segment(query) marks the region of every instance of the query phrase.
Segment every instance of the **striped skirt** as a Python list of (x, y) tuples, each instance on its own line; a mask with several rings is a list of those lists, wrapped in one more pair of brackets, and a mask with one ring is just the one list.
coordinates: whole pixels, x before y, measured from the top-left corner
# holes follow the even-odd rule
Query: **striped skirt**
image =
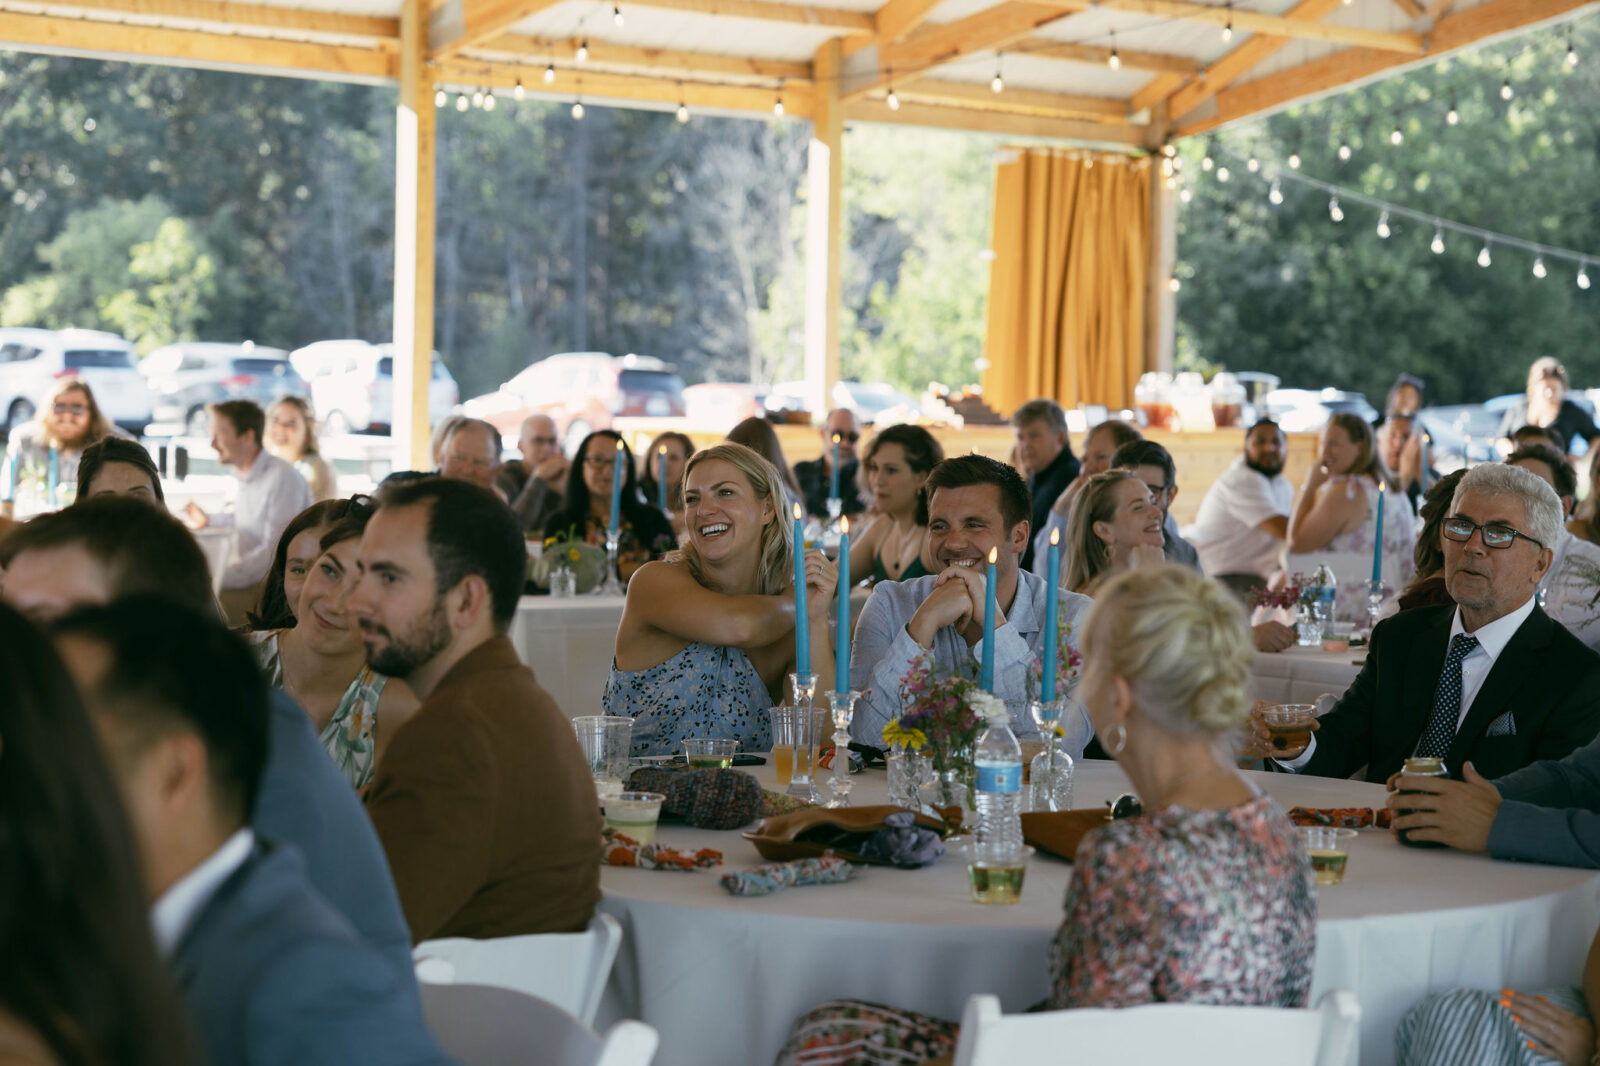
[[(1512, 1019), (1511, 1012), (1499, 1005), (1499, 992), (1459, 989), (1426, 999), (1406, 1013), (1396, 1033), (1397, 1060), (1400, 1066), (1552, 1066), (1557, 1061), (1530, 1050), (1527, 1037)], [(1585, 1018), (1588, 1013), (1579, 988), (1564, 987), (1536, 992), (1554, 1004)]]

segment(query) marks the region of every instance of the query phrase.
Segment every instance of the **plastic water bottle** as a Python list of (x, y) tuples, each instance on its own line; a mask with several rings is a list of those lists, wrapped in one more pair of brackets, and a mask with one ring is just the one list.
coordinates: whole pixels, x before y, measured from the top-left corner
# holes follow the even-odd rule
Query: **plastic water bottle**
[(1022, 793), (1022, 757), (1020, 744), (1011, 729), (1009, 714), (1001, 710), (991, 714), (978, 740), (975, 752), (976, 786), (976, 815), (970, 869), (974, 896), (984, 902), (1014, 902), (1019, 894), (1025, 862), (1020, 817)]

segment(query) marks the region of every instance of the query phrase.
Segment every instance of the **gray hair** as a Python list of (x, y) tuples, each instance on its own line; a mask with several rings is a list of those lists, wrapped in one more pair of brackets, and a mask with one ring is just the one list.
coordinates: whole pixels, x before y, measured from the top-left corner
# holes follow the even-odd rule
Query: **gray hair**
[(1015, 411), (1010, 420), (1012, 427), (1019, 428), (1034, 422), (1044, 422), (1050, 431), (1057, 433), (1065, 433), (1068, 429), (1065, 411), (1054, 399), (1040, 398), (1026, 402)]
[(1487, 463), (1472, 467), (1464, 474), (1457, 486), (1451, 505), (1453, 513), (1464, 495), (1470, 493), (1491, 496), (1507, 496), (1517, 498), (1524, 507), (1529, 528), (1525, 532), (1547, 548), (1554, 549), (1560, 541), (1564, 530), (1562, 505), (1559, 498), (1548, 482), (1524, 468), (1495, 463)]

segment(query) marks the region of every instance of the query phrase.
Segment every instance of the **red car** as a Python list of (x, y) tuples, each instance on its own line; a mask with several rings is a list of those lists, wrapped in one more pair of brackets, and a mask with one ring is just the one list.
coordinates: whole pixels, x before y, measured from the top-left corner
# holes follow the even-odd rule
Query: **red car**
[(490, 422), (514, 440), (523, 420), (534, 413), (552, 417), (570, 455), (590, 432), (611, 427), (616, 417), (681, 417), (685, 414), (684, 383), (672, 366), (656, 358), (631, 354), (622, 357), (596, 352), (554, 354), (531, 364), (492, 393), (470, 399), (462, 405), (463, 412)]

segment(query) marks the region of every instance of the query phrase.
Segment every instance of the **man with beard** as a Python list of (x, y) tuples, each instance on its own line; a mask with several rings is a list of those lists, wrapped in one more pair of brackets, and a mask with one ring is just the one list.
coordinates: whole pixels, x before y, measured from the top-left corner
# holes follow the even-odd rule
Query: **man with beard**
[(1294, 487), (1282, 473), (1286, 457), (1286, 440), (1278, 424), (1265, 418), (1252, 425), (1246, 435), (1244, 453), (1213, 483), (1200, 505), (1195, 523), (1184, 534), (1198, 553), (1202, 570), (1244, 598), (1268, 581), (1279, 567), (1279, 554), (1286, 539), (1294, 497)]
[(367, 807), (390, 861), (413, 942), (452, 936), (479, 938), (583, 930), (598, 900), (601, 823), (594, 786), (568, 721), (520, 658), (505, 632), (516, 611), (526, 568), (525, 544), (513, 514), (491, 491), (463, 481), (429, 478), (392, 487), (364, 532), (359, 557), (360, 578), (349, 604), (362, 629), (369, 664), (380, 673), (404, 679), (423, 703), (392, 739), (368, 789)]

